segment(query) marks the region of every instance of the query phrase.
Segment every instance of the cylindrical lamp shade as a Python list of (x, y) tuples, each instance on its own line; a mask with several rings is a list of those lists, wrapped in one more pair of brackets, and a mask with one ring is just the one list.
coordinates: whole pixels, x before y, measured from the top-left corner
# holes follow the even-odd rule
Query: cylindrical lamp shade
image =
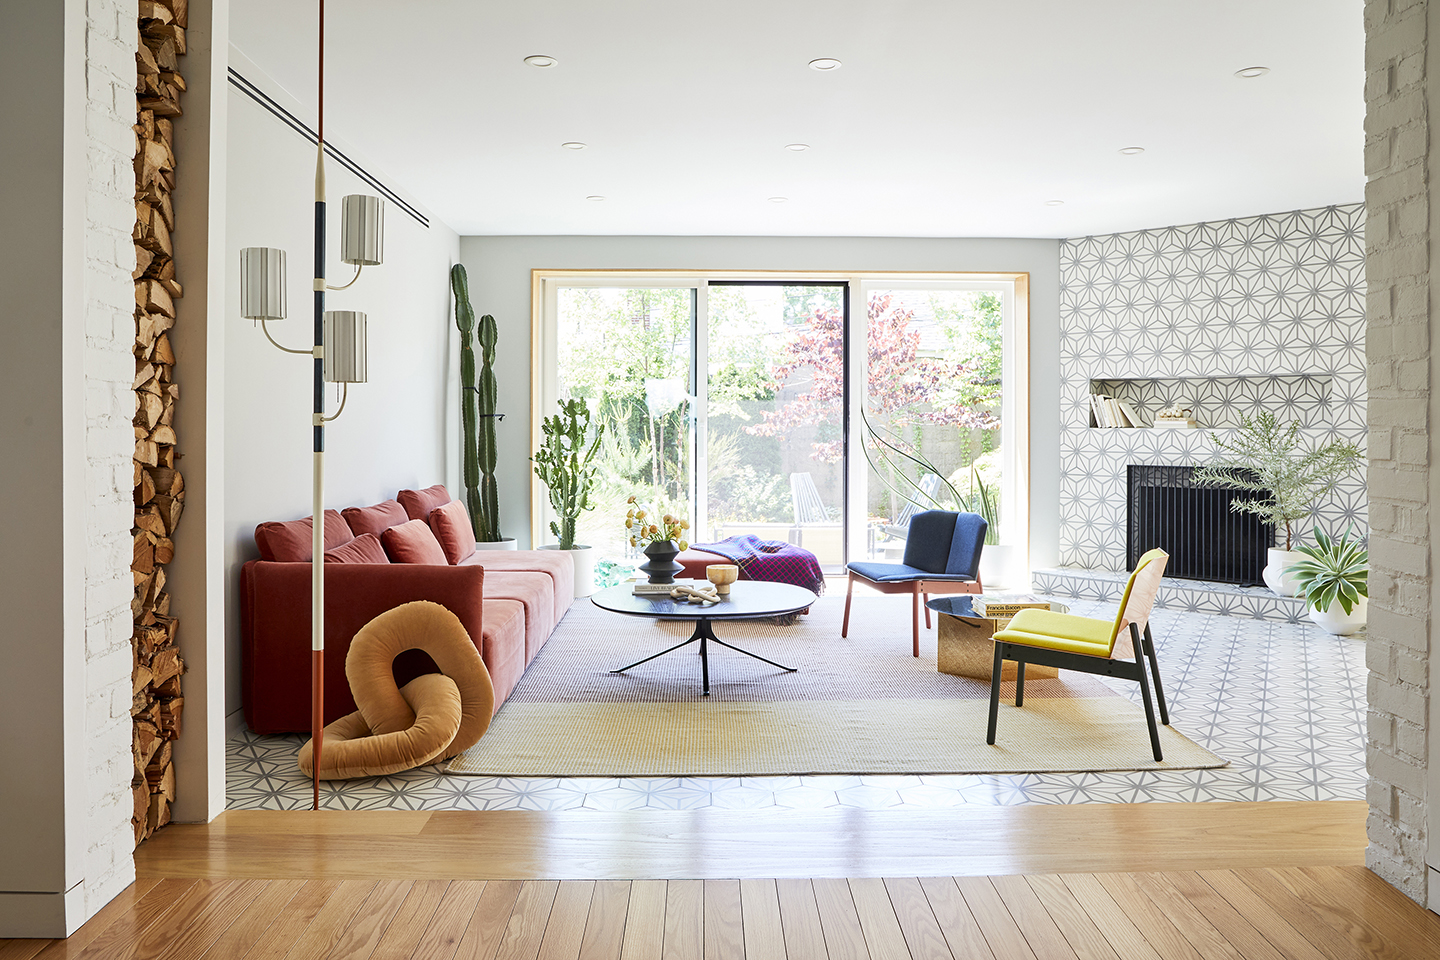
[(242, 317), (254, 320), (283, 320), (287, 314), (286, 275), (286, 252), (282, 249), (258, 247), (242, 248), (240, 255), (240, 307)]
[(367, 317), (362, 311), (325, 311), (324, 376), (327, 382), (342, 383), (367, 382)]
[(354, 265), (379, 265), (383, 259), (384, 221), (384, 202), (382, 198), (364, 195), (346, 195), (342, 202), (342, 247), (341, 258), (346, 263)]

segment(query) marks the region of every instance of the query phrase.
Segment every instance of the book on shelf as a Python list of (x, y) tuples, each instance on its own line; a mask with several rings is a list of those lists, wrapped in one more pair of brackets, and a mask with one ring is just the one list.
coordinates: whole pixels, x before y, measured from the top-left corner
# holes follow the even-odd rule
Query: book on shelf
[(992, 619), (1008, 619), (1023, 609), (1050, 609), (1051, 605), (1050, 601), (1030, 595), (1017, 596), (987, 597), (981, 593), (971, 597), (971, 609), (980, 617)]
[(1128, 402), (1102, 394), (1091, 394), (1092, 416), (1097, 427), (1121, 428), (1146, 426), (1143, 419)]
[(1153, 425), (1158, 428), (1173, 429), (1191, 429), (1200, 427), (1198, 423), (1195, 419), (1166, 418), (1156, 418)]
[(1130, 427), (1141, 428), (1148, 426), (1132, 405), (1122, 399), (1117, 399), (1117, 403), (1122, 414)]

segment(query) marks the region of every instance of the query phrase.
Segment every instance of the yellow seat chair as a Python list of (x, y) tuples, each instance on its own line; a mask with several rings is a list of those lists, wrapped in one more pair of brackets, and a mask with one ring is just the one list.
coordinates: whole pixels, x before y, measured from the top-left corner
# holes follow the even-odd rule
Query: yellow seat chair
[[(1148, 622), (1169, 556), (1163, 550), (1153, 549), (1142, 555), (1127, 584), (1114, 622), (1038, 609), (1022, 609), (1003, 631), (995, 634), (987, 745), (996, 741), (1002, 666), (1005, 659), (1017, 662), (1015, 707), (1023, 706), (1024, 673), (1027, 662), (1126, 679), (1140, 683), (1154, 758), (1159, 763), (1163, 758), (1144, 658), (1148, 659), (1161, 721), (1169, 726), (1168, 712), (1163, 693), (1153, 639)], [(1134, 660), (1115, 659), (1117, 638), (1128, 626)]]

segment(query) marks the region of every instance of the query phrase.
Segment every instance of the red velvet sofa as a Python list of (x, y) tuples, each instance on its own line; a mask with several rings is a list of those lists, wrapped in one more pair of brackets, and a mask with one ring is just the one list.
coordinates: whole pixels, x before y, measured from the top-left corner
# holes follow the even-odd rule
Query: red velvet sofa
[[(343, 669), (351, 638), (366, 623), (388, 609), (413, 600), (432, 600), (454, 612), (475, 642), (494, 684), (496, 710), (503, 703), (574, 599), (573, 564), (568, 554), (560, 551), (477, 551), (462, 506), (440, 485), (419, 491), (401, 490), (396, 499), (368, 507), (325, 511), (325, 723), (356, 710)], [(255, 535), (261, 558), (244, 563), (241, 573), (242, 700), (247, 725), (258, 734), (305, 732), (310, 729), (311, 595), (311, 520), (259, 524)], [(436, 669), (427, 654), (410, 650), (394, 662), (399, 684)]]

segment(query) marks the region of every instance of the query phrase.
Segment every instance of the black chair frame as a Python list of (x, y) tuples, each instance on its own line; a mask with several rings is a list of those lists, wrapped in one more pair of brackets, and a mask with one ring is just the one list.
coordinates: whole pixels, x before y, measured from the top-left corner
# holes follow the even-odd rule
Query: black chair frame
[(1168, 726), (1170, 722), (1159, 673), (1155, 647), (1148, 621), (1142, 633), (1132, 621), (1129, 628), (1136, 657), (1134, 661), (1105, 658), (999, 640), (994, 643), (995, 655), (991, 686), (987, 744), (995, 744), (997, 731), (1002, 664), (1006, 659), (1017, 662), (1015, 707), (1023, 707), (1025, 666), (1030, 663), (1131, 680), (1140, 684), (1154, 758), (1158, 763), (1163, 759), (1148, 675), (1144, 659), (1148, 659), (1161, 723)]

